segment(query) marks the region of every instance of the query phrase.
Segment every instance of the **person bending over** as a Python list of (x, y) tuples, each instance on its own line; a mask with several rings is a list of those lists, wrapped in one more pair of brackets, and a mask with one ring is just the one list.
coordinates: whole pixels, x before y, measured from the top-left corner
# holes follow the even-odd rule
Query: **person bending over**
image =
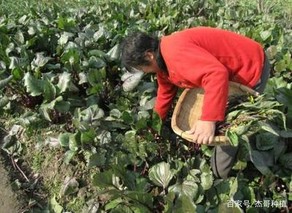
[[(268, 80), (270, 67), (269, 63), (263, 48), (260, 44), (253, 40), (237, 33), (218, 28), (204, 27), (196, 27), (177, 32), (157, 38), (149, 35), (143, 32), (135, 32), (126, 37), (122, 43), (121, 50), (121, 57), (122, 63), (129, 71), (136, 72), (139, 70), (145, 73), (155, 73), (157, 76), (158, 88), (156, 101), (154, 109), (163, 121), (167, 114), (178, 88), (195, 88), (199, 87), (204, 89), (204, 97), (201, 117), (188, 132), (193, 135), (193, 141), (199, 144), (208, 144), (212, 142), (214, 138), (216, 122), (224, 120), (226, 107), (228, 96), (228, 89), (229, 81), (233, 81), (245, 85), (262, 93)], [(211, 159), (211, 164), (213, 172), (218, 178), (227, 178), (236, 158), (238, 147), (229, 146), (216, 146)]]

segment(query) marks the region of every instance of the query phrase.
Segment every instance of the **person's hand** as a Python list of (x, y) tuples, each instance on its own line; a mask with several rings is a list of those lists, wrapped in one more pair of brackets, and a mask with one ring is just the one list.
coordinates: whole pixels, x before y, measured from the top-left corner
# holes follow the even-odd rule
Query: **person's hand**
[(208, 144), (212, 143), (214, 139), (215, 129), (216, 128), (215, 121), (206, 121), (198, 120), (191, 129), (192, 130), (187, 131), (188, 134), (192, 134), (193, 136), (193, 141), (199, 144)]

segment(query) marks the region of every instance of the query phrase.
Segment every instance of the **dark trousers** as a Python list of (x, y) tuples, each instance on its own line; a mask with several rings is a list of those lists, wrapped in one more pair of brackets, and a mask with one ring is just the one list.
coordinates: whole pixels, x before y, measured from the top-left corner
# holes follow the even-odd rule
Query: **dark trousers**
[[(229, 145), (225, 145), (223, 146), (218, 146), (214, 147), (214, 151), (212, 156), (211, 157), (211, 166), (214, 174), (217, 178), (221, 178), (225, 179), (229, 177), (228, 176), (236, 160), (237, 155), (238, 151), (238, 146), (236, 147)], [(266, 55), (265, 56), (264, 65), (261, 77), (259, 81), (253, 89), (261, 93), (263, 92), (267, 83), (270, 73), (270, 64), (268, 59)]]

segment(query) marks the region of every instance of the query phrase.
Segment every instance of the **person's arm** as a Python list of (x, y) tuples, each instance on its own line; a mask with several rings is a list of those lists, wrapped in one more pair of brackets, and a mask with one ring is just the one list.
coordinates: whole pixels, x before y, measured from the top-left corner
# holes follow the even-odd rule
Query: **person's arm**
[(161, 73), (158, 73), (157, 76), (158, 85), (157, 96), (154, 110), (156, 111), (162, 120), (164, 120), (171, 105), (172, 101), (175, 96), (177, 91), (177, 87), (171, 83), (166, 79), (165, 79)]
[(204, 98), (201, 119), (196, 122), (188, 133), (193, 134), (193, 140), (199, 144), (208, 144), (213, 142), (215, 135), (216, 125), (216, 121), (224, 120), (228, 93), (228, 72), (223, 70), (219, 70), (217, 71), (211, 72), (203, 77), (202, 82), (202, 86), (204, 89)]
[(224, 120), (227, 100), (228, 95), (228, 91), (229, 73), (226, 67), (221, 64), (213, 55), (202, 49), (195, 54), (188, 54), (183, 64), (181, 61), (182, 67), (182, 78), (187, 81), (191, 84), (201, 86), (204, 90), (204, 97), (202, 110), (202, 114), (200, 120), (196, 122), (189, 132), (194, 135), (194, 141), (200, 144), (207, 144), (212, 142), (214, 138), (216, 121)]

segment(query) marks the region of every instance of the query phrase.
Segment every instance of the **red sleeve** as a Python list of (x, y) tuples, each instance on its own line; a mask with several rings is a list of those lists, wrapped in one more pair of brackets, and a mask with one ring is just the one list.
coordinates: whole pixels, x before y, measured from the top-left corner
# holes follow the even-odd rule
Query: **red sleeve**
[(227, 100), (228, 95), (228, 91), (229, 73), (226, 67), (221, 64), (215, 57), (205, 50), (198, 48), (197, 51), (191, 51), (187, 54), (184, 54), (183, 58), (177, 62), (177, 68), (181, 70), (180, 73), (180, 78), (192, 85), (199, 86), (203, 88), (205, 93), (202, 111), (201, 120), (212, 121), (219, 121), (224, 120)]
[(212, 121), (220, 121), (224, 120), (225, 116), (226, 105), (228, 96), (228, 73), (226, 69), (225, 71), (220, 69), (216, 70), (218, 71), (213, 71), (207, 74), (203, 77), (202, 87), (203, 87), (205, 92), (203, 106), (202, 111), (201, 120)]
[(157, 112), (161, 119), (165, 119), (165, 118), (170, 107), (173, 99), (175, 96), (177, 91), (177, 87), (173, 84), (168, 81), (163, 75), (162, 73), (158, 73), (157, 76), (158, 85), (157, 96), (155, 106), (155, 111)]

